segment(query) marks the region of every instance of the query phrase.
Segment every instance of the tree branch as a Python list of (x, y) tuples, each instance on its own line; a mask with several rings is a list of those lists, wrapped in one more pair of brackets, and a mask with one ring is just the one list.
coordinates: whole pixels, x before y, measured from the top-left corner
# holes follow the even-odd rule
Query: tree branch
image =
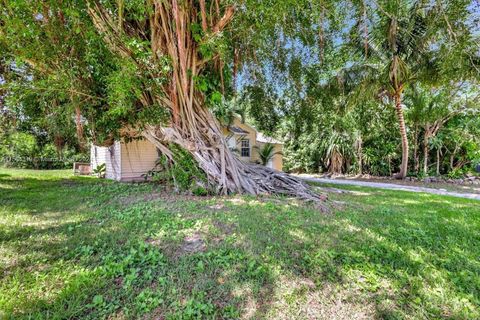
[(235, 6), (230, 6), (228, 7), (227, 7), (223, 16), (215, 25), (213, 28), (213, 32), (216, 33), (222, 31), (225, 27), (232, 19), (234, 15), (235, 11)]
[(207, 32), (208, 27), (207, 24), (207, 20), (206, 9), (205, 0), (200, 0), (201, 17), (202, 21), (202, 28), (204, 32)]

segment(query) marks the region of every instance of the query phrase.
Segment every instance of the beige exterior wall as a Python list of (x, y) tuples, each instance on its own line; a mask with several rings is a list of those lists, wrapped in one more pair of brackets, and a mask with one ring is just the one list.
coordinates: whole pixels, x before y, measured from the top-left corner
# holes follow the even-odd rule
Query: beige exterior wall
[(121, 180), (126, 180), (124, 181), (142, 179), (142, 175), (146, 173), (154, 168), (158, 157), (157, 149), (152, 143), (146, 140), (135, 140), (127, 143), (121, 143)]
[[(273, 168), (280, 171), (283, 171), (283, 154), (275, 154), (273, 158)], [(281, 144), (275, 144), (275, 152), (279, 152), (282, 153), (283, 151), (283, 145)]]

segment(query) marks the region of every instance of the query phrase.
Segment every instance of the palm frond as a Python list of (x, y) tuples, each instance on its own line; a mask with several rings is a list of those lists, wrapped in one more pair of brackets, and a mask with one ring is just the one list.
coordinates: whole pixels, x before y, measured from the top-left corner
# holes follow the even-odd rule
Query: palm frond
[(263, 147), (255, 146), (254, 145), (254, 149), (256, 149), (258, 153), (261, 162), (263, 166), (267, 165), (270, 160), (272, 160), (275, 155), (282, 155), (282, 152), (278, 151), (275, 151), (275, 145), (270, 143), (267, 143), (262, 146)]

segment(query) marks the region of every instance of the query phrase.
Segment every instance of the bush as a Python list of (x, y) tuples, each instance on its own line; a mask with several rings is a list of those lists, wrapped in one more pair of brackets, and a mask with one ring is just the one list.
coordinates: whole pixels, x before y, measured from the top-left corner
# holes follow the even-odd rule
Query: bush
[(64, 148), (60, 155), (57, 151), (57, 149), (53, 143), (49, 143), (42, 145), (39, 144), (36, 137), (31, 134), (23, 132), (16, 132), (7, 137), (0, 148), (0, 164), (8, 167), (12, 167), (28, 169), (63, 169), (72, 167), (74, 162), (89, 162), (89, 155), (78, 153), (74, 150), (69, 148)]
[(457, 179), (463, 177), (465, 174), (464, 170), (460, 169), (454, 169), (448, 173), (447, 176), (452, 179)]
[(206, 175), (198, 166), (196, 162), (188, 152), (175, 145), (170, 145), (169, 149), (173, 152), (175, 161), (171, 161), (164, 155), (160, 156), (156, 163), (156, 166), (146, 174), (144, 176), (145, 180), (150, 179), (155, 182), (172, 185), (179, 191), (185, 191), (190, 190), (194, 195), (203, 196), (210, 194)]
[(480, 174), (480, 160), (477, 160), (473, 162), (473, 172), (477, 174)]

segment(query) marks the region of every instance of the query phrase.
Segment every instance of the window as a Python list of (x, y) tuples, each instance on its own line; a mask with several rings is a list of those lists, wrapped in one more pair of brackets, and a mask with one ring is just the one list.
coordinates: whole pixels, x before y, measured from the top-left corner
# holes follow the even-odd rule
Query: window
[(248, 139), (242, 139), (241, 142), (241, 157), (250, 157), (250, 144)]

